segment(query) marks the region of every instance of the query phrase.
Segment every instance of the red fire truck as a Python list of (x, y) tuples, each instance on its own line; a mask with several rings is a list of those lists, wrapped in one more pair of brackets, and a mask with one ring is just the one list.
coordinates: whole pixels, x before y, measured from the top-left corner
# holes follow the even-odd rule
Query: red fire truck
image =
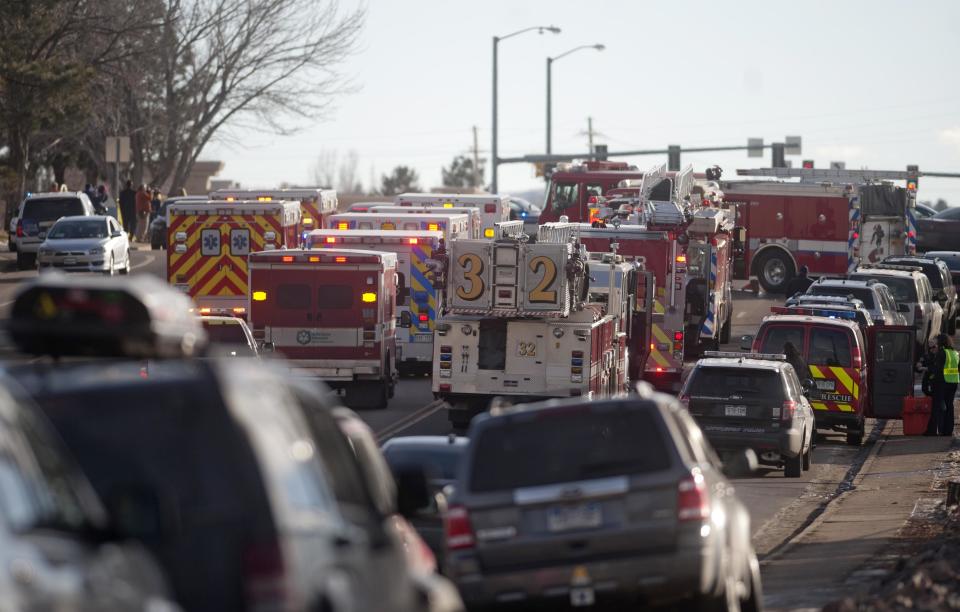
[(185, 200), (171, 203), (168, 207), (168, 245), (165, 262), (165, 272), (169, 283), (191, 296), (200, 308), (246, 315), (248, 290), (247, 255), (253, 252), (294, 247), (299, 244), (300, 224), (300, 203), (289, 201), (197, 201)]
[(251, 253), (249, 258), (250, 320), (255, 337), (262, 338), (263, 351), (278, 351), (289, 360), (297, 374), (320, 379), (344, 395), (344, 400), (349, 406), (359, 408), (384, 408), (393, 395), (397, 376), (395, 361), (396, 354), (395, 325), (397, 288), (397, 257), (395, 253), (346, 249), (292, 250)]
[(268, 202), (278, 200), (291, 200), (300, 202), (302, 215), (301, 220), (304, 232), (325, 227), (325, 221), (326, 217), (337, 212), (338, 206), (337, 194), (334, 190), (314, 188), (305, 189), (249, 190), (240, 190), (222, 189), (209, 193), (211, 199), (232, 201), (237, 200), (242, 200)]
[(560, 216), (565, 216), (571, 222), (591, 222), (591, 208), (596, 208), (597, 198), (618, 187), (621, 181), (632, 179), (643, 179), (645, 173), (636, 167), (624, 162), (600, 161), (584, 161), (572, 163), (564, 163), (558, 164), (548, 183), (545, 204), (540, 214), (540, 223), (560, 221)]
[[(638, 320), (630, 340), (630, 375), (632, 380), (646, 379), (657, 388), (669, 391), (678, 391), (684, 362), (698, 358), (704, 350), (716, 349), (721, 343), (729, 342), (733, 310), (730, 282), (732, 259), (731, 223), (723, 210), (702, 208), (687, 216), (675, 202), (646, 202), (642, 224), (578, 225), (580, 240), (590, 252), (615, 252), (626, 260), (636, 262), (649, 277), (638, 275), (636, 316), (649, 316), (649, 325)], [(541, 225), (541, 232), (554, 224)]]
[(844, 276), (863, 263), (876, 263), (891, 255), (909, 254), (916, 252), (915, 192), (893, 185), (891, 180), (908, 178), (906, 172), (773, 168), (737, 171), (740, 176), (792, 179), (799, 178), (799, 182), (784, 182), (780, 180), (737, 180), (721, 182), (725, 205), (735, 212), (737, 228), (743, 228), (742, 256), (735, 267), (735, 278), (744, 279), (755, 277), (763, 289), (771, 293), (781, 293), (803, 264), (807, 266), (811, 276)]
[(613, 291), (608, 293), (611, 304), (588, 301), (589, 282), (586, 254), (567, 231), (568, 241), (528, 243), (522, 239), (478, 240), (458, 240), (451, 242), (449, 252), (438, 256), (444, 267), (439, 279), (442, 293), (434, 344), (433, 392), (450, 405), (449, 416), (454, 428), (464, 429), (475, 414), (486, 409), (494, 396), (509, 401), (529, 401), (542, 398), (578, 396), (601, 397), (624, 391), (626, 383), (626, 348), (629, 319), (620, 318), (628, 310), (633, 296), (621, 289), (634, 285), (633, 279), (623, 280), (636, 266), (612, 259), (607, 265), (619, 279), (612, 283)]

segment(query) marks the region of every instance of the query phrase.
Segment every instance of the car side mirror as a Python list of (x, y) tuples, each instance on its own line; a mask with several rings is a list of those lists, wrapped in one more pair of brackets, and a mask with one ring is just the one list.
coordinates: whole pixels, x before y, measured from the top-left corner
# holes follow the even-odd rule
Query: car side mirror
[(751, 350), (754, 338), (754, 335), (743, 335), (740, 339), (740, 350), (749, 352)]
[(121, 231), (115, 231), (111, 233), (111, 237), (119, 237), (123, 235), (123, 232)]
[(802, 390), (805, 395), (811, 391), (815, 389), (815, 382), (810, 378), (804, 378), (801, 382), (801, 386)]
[(273, 353), (275, 350), (275, 344), (272, 342), (264, 342), (261, 346), (260, 351), (263, 353)]
[(732, 453), (726, 457), (723, 466), (723, 471), (726, 476), (731, 477), (746, 477), (755, 473), (758, 468), (758, 460), (755, 452), (751, 449), (747, 448), (737, 452)]
[(420, 466), (412, 465), (400, 465), (393, 472), (397, 487), (397, 511), (406, 518), (413, 518), (421, 511), (429, 507), (432, 499), (425, 472)]
[(909, 305), (901, 303), (897, 304), (897, 312), (902, 313), (909, 313), (910, 311)]

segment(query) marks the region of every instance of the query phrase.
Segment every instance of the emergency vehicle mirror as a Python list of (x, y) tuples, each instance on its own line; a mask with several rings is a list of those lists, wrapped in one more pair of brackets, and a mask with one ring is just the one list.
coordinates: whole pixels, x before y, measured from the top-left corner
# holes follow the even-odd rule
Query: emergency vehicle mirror
[(811, 391), (815, 388), (815, 383), (811, 378), (806, 378), (801, 381), (801, 387), (805, 395)]
[(123, 232), (120, 230), (118, 230), (111, 233), (111, 237), (118, 237), (122, 236)]
[(754, 337), (753, 335), (743, 335), (740, 339), (740, 350), (749, 352), (751, 350)]

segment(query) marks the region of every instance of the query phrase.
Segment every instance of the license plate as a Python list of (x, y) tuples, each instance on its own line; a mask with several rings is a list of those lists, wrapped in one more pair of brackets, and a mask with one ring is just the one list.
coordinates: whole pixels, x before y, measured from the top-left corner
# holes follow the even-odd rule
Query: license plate
[(65, 258), (64, 260), (64, 264), (67, 265), (74, 265), (78, 262), (76, 258)]
[(571, 506), (552, 507), (547, 512), (547, 526), (549, 531), (556, 532), (597, 527), (602, 524), (602, 513), (599, 505), (594, 503)]
[(724, 412), (725, 416), (738, 417), (745, 417), (747, 414), (747, 407), (744, 405), (724, 405)]
[(572, 607), (582, 607), (593, 606), (595, 603), (595, 595), (593, 587), (578, 587), (570, 589), (570, 603)]
[(829, 380), (817, 379), (815, 381), (816, 389), (824, 391), (835, 391), (835, 380)]
[(433, 338), (433, 334), (429, 333), (418, 333), (414, 335), (414, 342), (419, 343), (428, 343), (432, 342)]

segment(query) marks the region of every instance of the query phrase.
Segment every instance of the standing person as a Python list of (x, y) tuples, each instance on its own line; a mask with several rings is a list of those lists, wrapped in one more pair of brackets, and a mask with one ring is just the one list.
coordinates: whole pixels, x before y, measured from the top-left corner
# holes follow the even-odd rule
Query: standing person
[(127, 180), (124, 187), (119, 194), (119, 207), (122, 224), (124, 230), (132, 240), (135, 231), (136, 221), (136, 192), (132, 187), (132, 181)]
[(805, 361), (800, 353), (793, 343), (788, 341), (784, 345), (784, 353), (787, 358), (787, 362), (793, 366), (798, 378), (801, 382), (810, 377), (810, 371)]
[(94, 205), (101, 214), (107, 214), (107, 205), (109, 198), (105, 185), (103, 184), (98, 186), (95, 196)]
[(940, 333), (937, 337), (937, 350), (932, 369), (932, 380), (933, 396), (930, 421), (925, 435), (931, 435), (952, 436), (954, 424), (954, 399), (960, 379), (958, 371), (958, 364), (960, 360), (949, 336)]
[(137, 221), (136, 226), (136, 240), (140, 242), (145, 242), (148, 226), (148, 221), (151, 210), (151, 195), (145, 184), (141, 184), (136, 194), (135, 200), (136, 216)]
[(808, 277), (809, 271), (808, 266), (802, 265), (799, 270), (798, 275), (791, 279), (786, 286), (785, 294), (787, 298), (792, 297), (798, 293), (802, 294), (806, 292), (813, 283), (813, 280)]
[(154, 188), (152, 192), (151, 206), (150, 223), (158, 216), (162, 203), (161, 194), (159, 189)]

